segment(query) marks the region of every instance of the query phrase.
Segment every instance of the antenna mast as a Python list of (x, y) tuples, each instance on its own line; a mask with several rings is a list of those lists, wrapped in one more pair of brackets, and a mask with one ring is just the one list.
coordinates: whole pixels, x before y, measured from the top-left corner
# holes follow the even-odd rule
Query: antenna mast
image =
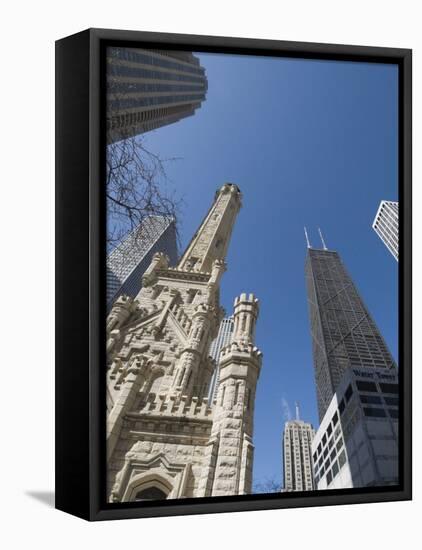
[(307, 244), (307, 248), (311, 248), (306, 227), (304, 227), (304, 231)]
[(299, 406), (298, 402), (295, 402), (296, 416), (296, 420), (300, 420), (299, 410)]
[(324, 250), (328, 250), (325, 243), (322, 233), (320, 228), (318, 228), (318, 230), (321, 240), (323, 247)]

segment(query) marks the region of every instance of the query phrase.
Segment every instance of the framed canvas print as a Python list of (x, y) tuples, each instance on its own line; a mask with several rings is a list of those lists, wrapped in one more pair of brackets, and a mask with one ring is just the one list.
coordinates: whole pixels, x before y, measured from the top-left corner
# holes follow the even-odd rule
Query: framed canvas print
[(56, 508), (92, 520), (402, 500), (411, 499), (411, 50), (91, 29), (56, 42), (57, 320), (56, 390)]

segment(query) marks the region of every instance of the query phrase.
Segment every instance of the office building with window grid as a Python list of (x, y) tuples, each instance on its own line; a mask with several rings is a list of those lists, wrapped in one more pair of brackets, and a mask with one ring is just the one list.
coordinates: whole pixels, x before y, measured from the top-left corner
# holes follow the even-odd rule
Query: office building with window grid
[(149, 216), (137, 227), (107, 256), (106, 275), (107, 312), (109, 312), (116, 299), (123, 294), (134, 298), (139, 292), (142, 285), (142, 276), (150, 264), (153, 256), (157, 252), (164, 252), (168, 257), (171, 265), (175, 265), (177, 261), (177, 245), (175, 223), (174, 219), (161, 216)]
[(284, 491), (310, 491), (314, 489), (312, 454), (312, 442), (315, 435), (315, 431), (312, 425), (299, 419), (298, 412), (296, 418), (285, 423), (283, 438)]
[(234, 326), (234, 318), (232, 316), (222, 319), (217, 336), (211, 343), (209, 354), (216, 362), (216, 366), (210, 382), (208, 397), (209, 402), (213, 402), (216, 397), (219, 383), (219, 364), (220, 351), (226, 346), (232, 342)]
[(399, 207), (398, 202), (382, 200), (380, 204), (372, 226), (375, 231), (387, 248), (397, 261), (399, 256), (398, 244), (399, 230)]
[(208, 84), (204, 68), (200, 66), (199, 59), (189, 52), (109, 47), (106, 54), (107, 108), (107, 142), (111, 143), (137, 135), (178, 121), (195, 113), (205, 99)]
[(366, 307), (353, 281), (347, 272), (338, 253), (327, 249), (324, 243), (324, 249), (308, 248), (305, 270), (312, 342), (314, 367), (317, 395), (317, 402), (320, 421), (322, 421), (345, 370), (352, 368), (394, 369), (396, 364), (384, 341), (382, 336)]
[(312, 443), (312, 458), (314, 469), (315, 489), (340, 489), (373, 486), (385, 486), (397, 484), (399, 480), (398, 461), (398, 445), (399, 389), (396, 369), (357, 368), (347, 370), (334, 395)]

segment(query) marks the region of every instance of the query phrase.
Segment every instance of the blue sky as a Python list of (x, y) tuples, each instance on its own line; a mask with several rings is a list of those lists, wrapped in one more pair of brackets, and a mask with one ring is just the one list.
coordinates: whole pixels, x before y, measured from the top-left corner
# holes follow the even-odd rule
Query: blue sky
[(328, 248), (338, 251), (396, 359), (397, 355), (397, 264), (371, 228), (380, 199), (397, 200), (397, 67), (390, 65), (301, 60), (213, 54), (198, 54), (207, 74), (209, 86), (206, 100), (194, 116), (144, 135), (147, 147), (164, 157), (181, 159), (167, 163), (167, 174), (179, 197), (183, 197), (181, 236), (183, 247), (187, 244), (212, 202), (215, 190), (225, 182), (237, 183), (243, 193), (243, 206), (237, 219), (227, 260), (228, 270), (222, 279), (221, 303), (230, 314), (234, 297), (243, 292), (254, 292), (261, 302), (256, 343), (265, 354), (255, 404), (255, 435), (254, 483), (270, 478), (280, 481), (282, 474), (281, 439), (284, 422), (283, 400), (294, 410), (294, 402), (299, 401), (302, 418), (318, 426), (304, 271), (306, 249), (303, 228), (306, 224), (313, 246), (320, 247), (317, 228), (321, 226)]

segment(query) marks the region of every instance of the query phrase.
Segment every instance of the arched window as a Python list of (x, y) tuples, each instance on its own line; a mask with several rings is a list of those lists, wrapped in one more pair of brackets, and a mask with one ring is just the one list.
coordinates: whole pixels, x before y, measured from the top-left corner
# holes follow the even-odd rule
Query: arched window
[(239, 392), (241, 384), (241, 382), (237, 382), (236, 384), (234, 398), (234, 403), (232, 404), (236, 405), (238, 402), (239, 396)]
[(250, 408), (250, 402), (251, 394), (251, 390), (248, 388), (246, 391), (246, 407), (248, 411)]
[(225, 389), (226, 389), (224, 385), (222, 388), (221, 395), (220, 406), (222, 406), (224, 402), (225, 393)]
[(167, 498), (167, 494), (159, 488), (154, 486), (152, 486), (139, 491), (135, 496), (134, 501), (138, 501), (160, 500), (164, 500)]

